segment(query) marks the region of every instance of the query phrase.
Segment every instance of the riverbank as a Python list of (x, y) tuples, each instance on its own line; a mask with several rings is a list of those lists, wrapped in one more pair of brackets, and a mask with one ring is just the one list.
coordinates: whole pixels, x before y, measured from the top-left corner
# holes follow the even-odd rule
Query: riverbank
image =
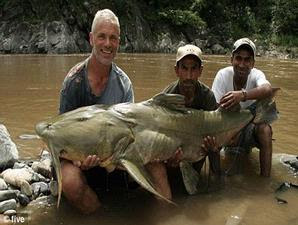
[[(164, 12), (157, 11), (158, 18), (153, 17), (155, 10), (160, 10), (157, 7), (145, 1), (141, 1), (133, 4), (129, 1), (120, 3), (116, 1), (107, 2), (103, 1), (99, 2), (95, 1), (74, 2), (60, 1), (58, 0), (46, 2), (39, 6), (35, 0), (20, 1), (14, 0), (5, 3), (0, 3), (0, 24), (0, 54), (61, 54), (84, 53), (90, 52), (89, 39), (89, 33), (93, 17), (97, 10), (101, 8), (111, 8), (119, 17), (121, 28), (121, 35), (120, 52), (131, 53), (175, 53), (177, 48), (182, 45), (187, 43), (191, 43), (200, 47), (205, 54), (230, 54), (231, 47), (236, 38), (231, 37), (236, 35), (232, 33), (223, 35), (221, 31), (213, 28), (208, 28), (207, 22), (194, 24), (194, 18), (179, 24), (176, 17), (172, 21), (167, 18)], [(298, 58), (298, 47), (276, 46), (268, 36), (249, 33), (248, 37), (254, 41), (257, 47), (257, 54), (261, 56), (267, 56), (281, 58)], [(187, 11), (183, 11), (182, 18)], [(221, 25), (225, 28), (225, 23)]]

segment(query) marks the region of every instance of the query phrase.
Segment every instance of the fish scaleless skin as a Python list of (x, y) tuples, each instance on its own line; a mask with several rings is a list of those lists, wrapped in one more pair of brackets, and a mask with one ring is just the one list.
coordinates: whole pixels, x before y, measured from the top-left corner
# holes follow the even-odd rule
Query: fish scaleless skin
[[(184, 107), (183, 96), (179, 95), (162, 93), (146, 101), (138, 103), (124, 103), (113, 105), (96, 105), (79, 108), (40, 123), (36, 127), (36, 132), (48, 145), (52, 154), (54, 167), (56, 171), (58, 184), (58, 206), (62, 189), (61, 182), (61, 171), (59, 159), (61, 155), (70, 160), (83, 160), (89, 155), (96, 155), (105, 162), (100, 164), (105, 167), (113, 168), (118, 165), (123, 166), (138, 183), (149, 191), (165, 200), (169, 201), (157, 192), (144, 166), (149, 162), (157, 160), (167, 160), (174, 155), (178, 147), (183, 147), (183, 161), (194, 162), (205, 156), (201, 149), (201, 145), (205, 136), (215, 136), (218, 146), (223, 146), (248, 123), (253, 120), (254, 116), (249, 110), (242, 110), (235, 112), (219, 110), (211, 111), (196, 110)], [(269, 113), (268, 106), (271, 101), (257, 105), (258, 113), (262, 112), (262, 108), (266, 108), (266, 113)]]
[(131, 128), (135, 141), (125, 152), (126, 157), (133, 157), (137, 152), (144, 164), (156, 159), (165, 160), (174, 155), (177, 148), (182, 146), (184, 159), (191, 161), (197, 161), (205, 155), (199, 150), (204, 138), (208, 135), (216, 137), (219, 145), (223, 145), (243, 127), (252, 120), (253, 116), (249, 111), (223, 113), (225, 112), (216, 111), (208, 112), (208, 111), (189, 109), (183, 113), (168, 109), (163, 106), (153, 104), (149, 105), (141, 103), (132, 104), (132, 103), (114, 105), (111, 109), (111, 113), (115, 111), (120, 114), (117, 117), (132, 124)]

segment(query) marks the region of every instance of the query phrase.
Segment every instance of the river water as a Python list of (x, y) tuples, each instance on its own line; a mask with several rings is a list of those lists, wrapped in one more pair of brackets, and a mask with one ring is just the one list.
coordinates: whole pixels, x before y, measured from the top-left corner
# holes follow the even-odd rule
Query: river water
[[(74, 211), (64, 200), (60, 209), (56, 211), (55, 207), (38, 207), (37, 211), (30, 211), (31, 220), (29, 224), (164, 224), (247, 224), (251, 225), (264, 224), (298, 224), (298, 190), (290, 190), (282, 196), (288, 200), (288, 204), (277, 204), (273, 194), (274, 190), (283, 181), (298, 182), (296, 177), (285, 167), (278, 163), (278, 153), (284, 153), (297, 155), (297, 127), (298, 95), (297, 82), (298, 61), (266, 58), (257, 58), (256, 67), (264, 71), (272, 86), (281, 88), (276, 98), (277, 105), (280, 112), (280, 119), (273, 124), (274, 140), (273, 144), (274, 160), (271, 178), (259, 178), (258, 173), (258, 159), (257, 154), (253, 154), (248, 160), (248, 169), (241, 175), (225, 177), (225, 185), (219, 190), (195, 196), (187, 196), (181, 191), (174, 195), (174, 200), (178, 203), (178, 207), (161, 206), (147, 193), (139, 190), (135, 192), (125, 191), (116, 195), (103, 197), (103, 208), (98, 214), (91, 216), (83, 216)], [(32, 138), (28, 135), (35, 135), (34, 127), (37, 122), (58, 114), (59, 93), (63, 79), (70, 68), (78, 62), (84, 59), (87, 55), (0, 55), (0, 123), (5, 124), (18, 148), (21, 157), (26, 159), (37, 158), (42, 146), (40, 140)], [(148, 99), (177, 78), (174, 72), (175, 55), (169, 54), (118, 54), (116, 62), (129, 76), (134, 86), (136, 102)], [(210, 87), (217, 70), (230, 64), (229, 56), (204, 56), (204, 68), (201, 80)]]

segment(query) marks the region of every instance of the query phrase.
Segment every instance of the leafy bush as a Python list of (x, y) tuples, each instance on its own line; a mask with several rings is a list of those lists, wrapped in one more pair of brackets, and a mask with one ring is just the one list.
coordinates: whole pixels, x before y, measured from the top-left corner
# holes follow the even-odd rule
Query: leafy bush
[(184, 26), (188, 25), (194, 28), (194, 29), (198, 29), (205, 26), (206, 25), (204, 21), (201, 19), (197, 13), (189, 10), (184, 10), (176, 9), (178, 10), (171, 9), (170, 10), (162, 11), (158, 13), (159, 17), (166, 20), (173, 25), (178, 26)]
[(279, 35), (273, 35), (272, 40), (273, 44), (281, 46), (296, 47), (298, 46), (298, 37), (293, 35), (283, 35), (277, 36)]
[(275, 33), (279, 35), (298, 35), (298, 1), (296, 0), (276, 0), (276, 4), (274, 8), (273, 9), (273, 24)]

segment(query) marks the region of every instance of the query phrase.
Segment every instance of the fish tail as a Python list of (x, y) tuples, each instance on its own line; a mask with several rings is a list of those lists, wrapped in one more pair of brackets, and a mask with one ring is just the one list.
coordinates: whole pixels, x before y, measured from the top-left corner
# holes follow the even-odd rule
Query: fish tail
[(273, 88), (273, 93), (270, 97), (256, 101), (255, 103), (248, 107), (248, 108), (254, 116), (254, 118), (253, 123), (257, 123), (255, 124), (261, 123), (265, 123), (270, 124), (279, 118), (279, 112), (277, 109), (276, 104), (274, 100), (274, 97), (276, 93), (279, 89), (277, 88)]

